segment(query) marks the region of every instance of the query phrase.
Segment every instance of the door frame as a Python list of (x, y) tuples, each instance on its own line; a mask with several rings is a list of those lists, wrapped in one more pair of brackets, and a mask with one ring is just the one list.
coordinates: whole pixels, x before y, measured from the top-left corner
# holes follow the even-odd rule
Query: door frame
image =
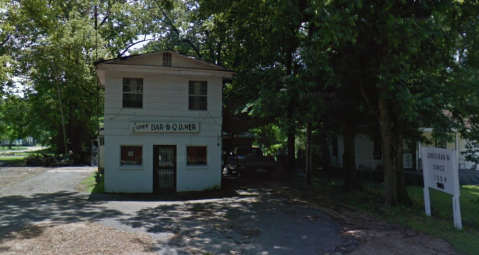
[[(153, 192), (155, 193), (170, 192), (176, 192), (177, 184), (177, 146), (175, 145), (153, 145), (153, 172), (152, 170), (153, 178)], [(160, 189), (159, 184), (159, 175), (157, 171), (159, 162), (158, 156), (159, 152), (159, 149), (163, 147), (164, 148), (173, 148), (174, 165), (173, 166), (174, 171), (173, 184), (173, 188), (169, 189)]]

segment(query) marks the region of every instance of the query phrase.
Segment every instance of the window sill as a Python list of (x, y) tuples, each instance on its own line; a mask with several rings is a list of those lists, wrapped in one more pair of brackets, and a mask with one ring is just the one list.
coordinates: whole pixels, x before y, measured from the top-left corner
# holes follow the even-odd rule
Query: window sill
[(208, 170), (209, 168), (209, 166), (207, 165), (187, 165), (186, 168), (186, 170)]
[(142, 170), (144, 169), (143, 165), (137, 165), (139, 166), (131, 165), (121, 165), (120, 168), (120, 170)]

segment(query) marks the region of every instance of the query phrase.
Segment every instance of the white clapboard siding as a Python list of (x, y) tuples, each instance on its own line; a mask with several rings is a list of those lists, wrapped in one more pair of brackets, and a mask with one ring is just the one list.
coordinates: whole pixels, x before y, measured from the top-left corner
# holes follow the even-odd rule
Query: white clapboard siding
[[(356, 166), (362, 165), (368, 168), (375, 169), (379, 165), (383, 165), (383, 159), (374, 159), (373, 153), (374, 145), (373, 141), (366, 136), (362, 135), (358, 135), (355, 139)], [(466, 145), (468, 144), (467, 140), (462, 137), (458, 133), (457, 149), (455, 140), (453, 141), (448, 141), (446, 144), (446, 149), (458, 150), (458, 163), (460, 169), (469, 169), (474, 166), (474, 162), (466, 161), (464, 157), (461, 153), (467, 151)], [(331, 166), (340, 168), (343, 167), (342, 156), (344, 152), (343, 142), (342, 137), (338, 137), (338, 156), (332, 156), (332, 153), (330, 153), (330, 162)], [(424, 131), (424, 136), (431, 141), (435, 141), (432, 137), (431, 131)], [(424, 147), (435, 147), (435, 144), (422, 143), (421, 145)], [(416, 156), (419, 160), (420, 154), (416, 146)], [(332, 148), (330, 145), (330, 152)], [(419, 164), (419, 161), (416, 162)]]
[(359, 168), (359, 165), (372, 169), (377, 169), (375, 168), (379, 165), (383, 165), (383, 161), (381, 157), (381, 159), (374, 159), (373, 150), (374, 152), (374, 142), (364, 135), (359, 135), (355, 137), (355, 143), (356, 163), (356, 167)]
[[(362, 135), (357, 135), (355, 138), (355, 153), (356, 169), (361, 165), (368, 168), (375, 169), (378, 165), (382, 165), (382, 159), (374, 159), (373, 153), (374, 145), (373, 141), (366, 136)], [(343, 163), (344, 143), (343, 139), (340, 135), (338, 138), (338, 156), (332, 156), (332, 153), (330, 153), (330, 165), (334, 167), (343, 168)], [(330, 145), (330, 151), (332, 151), (332, 147)]]
[[(153, 146), (158, 145), (176, 145), (177, 168), (176, 191), (202, 190), (221, 186), (221, 158), (222, 94), (223, 78), (232, 78), (232, 74), (229, 70), (172, 52), (172, 67), (163, 67), (162, 52), (158, 52), (106, 62), (97, 67), (100, 82), (105, 88), (104, 116), (105, 154), (105, 191), (110, 192), (130, 192), (147, 193), (153, 191)], [(199, 122), (199, 132), (183, 133), (151, 132), (140, 133), (130, 132), (130, 122)], [(143, 78), (143, 108), (123, 108), (123, 78)], [(207, 81), (207, 110), (188, 110), (189, 99), (188, 90), (190, 81)], [(121, 166), (120, 161), (121, 146), (142, 146), (142, 166)], [(199, 166), (187, 166), (186, 146), (207, 146), (207, 165)]]
[(111, 120), (122, 121), (127, 120), (136, 121), (141, 120), (150, 121), (151, 119), (166, 118), (172, 121), (175, 121), (179, 119), (186, 119), (184, 118), (199, 120), (211, 118), (222, 118), (222, 111), (193, 111), (173, 109), (160, 110), (158, 109), (142, 110), (123, 108), (106, 108), (104, 114), (106, 120)]

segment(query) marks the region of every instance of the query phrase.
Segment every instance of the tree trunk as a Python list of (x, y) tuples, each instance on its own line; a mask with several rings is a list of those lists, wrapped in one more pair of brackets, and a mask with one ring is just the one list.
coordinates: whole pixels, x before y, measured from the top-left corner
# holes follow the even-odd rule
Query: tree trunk
[(295, 169), (295, 131), (294, 127), (288, 129), (288, 133), (287, 150), (288, 148), (287, 156), (287, 160), (288, 172), (293, 173), (294, 173)]
[(357, 178), (357, 174), (355, 158), (355, 138), (354, 125), (347, 116), (344, 116), (343, 121), (343, 142), (344, 146), (343, 165), (344, 177), (343, 188), (347, 190), (359, 190), (362, 188), (359, 179)]
[(307, 132), (306, 151), (306, 166), (307, 180), (307, 184), (310, 185), (311, 183), (311, 142), (312, 125), (309, 122), (307, 125)]
[(380, 116), (380, 125), (383, 142), (384, 162), (384, 185), (385, 183), (384, 192), (385, 206), (394, 206), (400, 204), (407, 205), (411, 204), (407, 191), (405, 183), (405, 179), (403, 169), (403, 139), (402, 132), (403, 126), (402, 122), (398, 120), (394, 121), (391, 117), (389, 101), (385, 98), (381, 98), (378, 103), (378, 107)]
[[(295, 131), (296, 133), (295, 127), (295, 123), (293, 117), (294, 105), (294, 97), (291, 97), (290, 101), (288, 102), (287, 113), (288, 128), (287, 131), (288, 134), (287, 139), (287, 145), (288, 151), (287, 156), (288, 170), (292, 175), (295, 170)], [(292, 75), (292, 58), (293, 46), (289, 45), (287, 52), (286, 58), (286, 76)]]
[[(326, 171), (328, 180), (329, 183), (331, 181), (330, 170), (330, 154), (328, 140), (328, 134), (329, 130), (328, 130), (326, 125), (323, 124), (323, 126), (321, 129), (321, 133), (320, 137), (321, 143), (320, 147), (321, 153), (321, 166), (323, 171)], [(321, 120), (322, 123), (325, 120)]]

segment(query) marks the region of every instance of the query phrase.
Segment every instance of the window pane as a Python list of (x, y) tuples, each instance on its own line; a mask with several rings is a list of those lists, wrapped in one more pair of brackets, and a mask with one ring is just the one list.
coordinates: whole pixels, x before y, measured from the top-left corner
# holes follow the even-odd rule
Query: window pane
[(203, 96), (189, 96), (189, 109), (192, 110), (207, 110), (207, 97)]
[(142, 146), (121, 146), (121, 165), (142, 165)]
[(195, 81), (190, 81), (189, 84), (189, 95), (207, 95), (207, 82)]
[(123, 107), (129, 107), (138, 108), (142, 108), (142, 94), (134, 94), (124, 93), (123, 96)]
[(188, 146), (187, 149), (187, 165), (206, 165), (207, 163), (207, 147), (205, 146)]
[(140, 108), (142, 108), (142, 104), (143, 84), (143, 79), (123, 78), (123, 107)]
[(195, 86), (190, 84), (189, 89), (189, 95), (195, 95)]
[(206, 82), (202, 82), (200, 88), (199, 94), (202, 95), (207, 95), (207, 84)]
[(168, 67), (172, 66), (171, 65), (172, 54), (170, 53), (163, 53), (163, 66)]

